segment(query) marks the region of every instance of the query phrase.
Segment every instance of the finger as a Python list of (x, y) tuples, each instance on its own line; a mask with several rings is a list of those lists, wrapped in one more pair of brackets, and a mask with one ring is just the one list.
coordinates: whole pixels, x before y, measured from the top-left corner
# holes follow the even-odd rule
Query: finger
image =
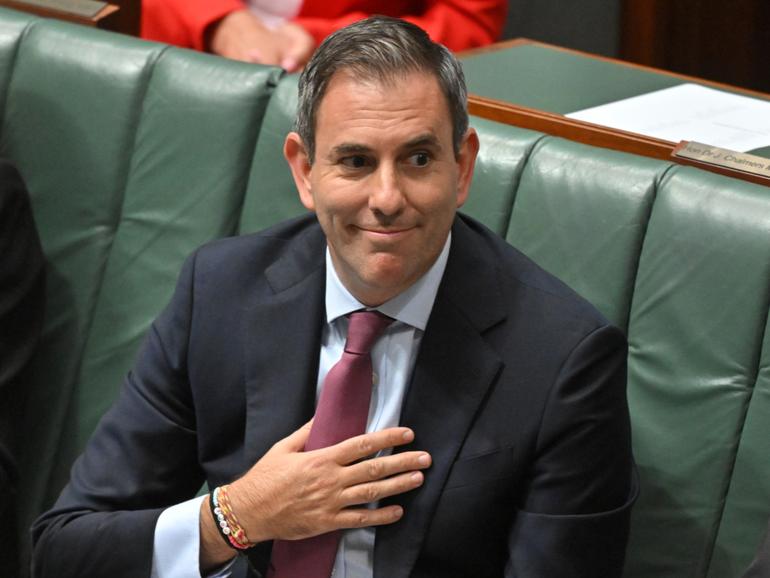
[(278, 51), (268, 46), (263, 46), (258, 48), (254, 47), (247, 50), (246, 53), (249, 59), (254, 63), (266, 65), (280, 65), (281, 56)]
[(402, 506), (392, 505), (381, 508), (373, 509), (348, 509), (340, 511), (337, 515), (335, 519), (337, 529), (345, 529), (358, 528), (390, 524), (400, 520), (403, 516), (403, 510)]
[(295, 72), (299, 67), (298, 62), (296, 58), (292, 56), (285, 56), (279, 65), (288, 72)]
[(255, 48), (252, 48), (245, 51), (245, 60), (248, 62), (260, 64), (261, 63), (266, 63), (266, 59), (260, 50)]
[(377, 501), (384, 498), (404, 493), (415, 489), (421, 486), (424, 481), (424, 476), (422, 472), (416, 471), (405, 473), (389, 478), (357, 485), (346, 489), (340, 495), (343, 506), (359, 505)]
[(312, 418), (311, 420), (285, 438), (276, 443), (275, 446), (287, 452), (300, 452), (304, 450), (305, 444), (309, 436), (313, 421)]
[(283, 57), (280, 64), (282, 68), (283, 68), (289, 72), (295, 72), (300, 66), (301, 59), (305, 51), (301, 43), (295, 39), (290, 37), (290, 41), (285, 49)]
[(396, 427), (357, 436), (344, 441), (325, 449), (339, 465), (346, 465), (377, 453), (382, 450), (410, 443), (414, 440), (414, 433), (410, 428)]
[(364, 460), (346, 467), (343, 471), (342, 478), (344, 485), (349, 486), (374, 481), (405, 472), (426, 469), (431, 465), (432, 460), (429, 453), (422, 451), (415, 451), (411, 452), (405, 452), (393, 455)]

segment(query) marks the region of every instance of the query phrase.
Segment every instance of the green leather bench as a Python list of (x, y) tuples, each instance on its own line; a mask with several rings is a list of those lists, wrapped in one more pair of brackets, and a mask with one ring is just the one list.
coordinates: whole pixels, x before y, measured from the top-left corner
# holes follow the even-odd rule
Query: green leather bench
[[(47, 321), (28, 392), (26, 444), (22, 457), (23, 526), (53, 501), (67, 478), (69, 466), (118, 389), (148, 326), (170, 296), (182, 260), (198, 245), (213, 238), (256, 230), (302, 211), (281, 154), (281, 144), (293, 117), (296, 81), (275, 69), (246, 65), (107, 33), (0, 11), (0, 154), (15, 161), (27, 182), (48, 263)], [(630, 342), (628, 391), (642, 492), (634, 513), (626, 576), (630, 578), (728, 578), (738, 576), (749, 561), (770, 516), (770, 189), (659, 161), (594, 148), (474, 118), (483, 145), (471, 196), (465, 209), (582, 293), (627, 333)]]

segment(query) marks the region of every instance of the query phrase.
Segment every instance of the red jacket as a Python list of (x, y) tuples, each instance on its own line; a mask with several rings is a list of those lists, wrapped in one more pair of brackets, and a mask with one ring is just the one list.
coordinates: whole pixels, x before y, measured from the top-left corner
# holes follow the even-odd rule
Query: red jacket
[[(433, 39), (456, 51), (491, 43), (500, 35), (505, 19), (508, 0), (357, 0), (304, 0), (295, 22), (305, 28), (318, 43), (335, 30), (373, 14), (379, 14), (402, 17), (426, 30)], [(209, 26), (231, 12), (245, 8), (243, 0), (142, 0), (142, 37), (200, 50), (204, 49), (204, 33)]]

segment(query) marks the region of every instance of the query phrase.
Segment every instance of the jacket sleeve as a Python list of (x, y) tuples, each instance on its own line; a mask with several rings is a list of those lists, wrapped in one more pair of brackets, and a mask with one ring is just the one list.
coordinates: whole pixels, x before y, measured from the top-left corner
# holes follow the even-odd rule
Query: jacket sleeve
[(616, 327), (604, 326), (588, 334), (574, 349), (564, 363), (550, 392), (537, 441), (537, 453), (527, 490), (509, 535), (509, 561), (505, 576), (510, 578), (526, 576), (558, 576), (562, 578), (621, 578), (632, 507), (638, 493), (638, 484), (631, 449), (630, 423), (626, 397), (626, 365), (627, 349), (624, 336)]
[(141, 36), (146, 39), (169, 43), (177, 46), (205, 50), (205, 35), (208, 27), (230, 13), (245, 8), (243, 0), (142, 0), (141, 29)]
[(62, 578), (89, 577), (133, 578), (150, 575), (156, 521), (164, 508), (191, 498), (202, 485), (204, 476), (197, 457), (196, 422), (186, 370), (189, 335), (193, 306), (192, 294), (194, 262), (192, 257), (186, 262), (171, 303), (154, 323), (116, 402), (103, 418), (72, 470), (70, 480), (52, 510), (42, 515), (33, 526), (33, 576)]
[[(415, 24), (426, 30), (432, 39), (445, 45), (454, 52), (489, 44), (498, 39), (504, 26), (508, 3), (504, 0), (433, 0), (423, 3), (424, 9), (419, 12), (406, 12), (398, 15), (405, 20)], [(307, 30), (318, 44), (331, 33), (352, 23), (372, 15), (369, 11), (351, 11), (338, 18), (304, 17), (301, 12), (295, 22)]]

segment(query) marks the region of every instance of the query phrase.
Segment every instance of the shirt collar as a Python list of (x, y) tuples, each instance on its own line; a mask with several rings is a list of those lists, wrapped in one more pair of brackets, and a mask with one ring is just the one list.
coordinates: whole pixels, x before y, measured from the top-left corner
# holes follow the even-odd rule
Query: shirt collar
[[(411, 326), (424, 331), (446, 266), (451, 242), (451, 230), (441, 252), (428, 271), (406, 290), (374, 309), (392, 318)], [(325, 299), (327, 323), (331, 323), (340, 317), (361, 309), (367, 309), (347, 289), (340, 280), (333, 265), (328, 247), (326, 251), (326, 282)]]

